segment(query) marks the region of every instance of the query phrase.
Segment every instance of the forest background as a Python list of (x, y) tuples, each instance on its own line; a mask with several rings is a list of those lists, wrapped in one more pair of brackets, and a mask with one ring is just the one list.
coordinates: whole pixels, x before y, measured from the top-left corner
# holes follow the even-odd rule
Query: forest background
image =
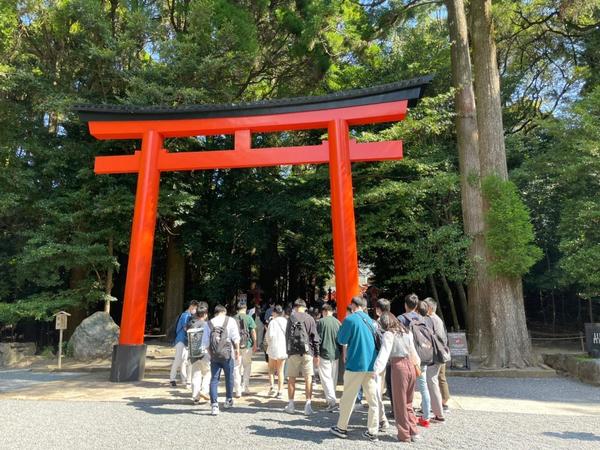
[[(237, 102), (322, 94), (376, 85), (431, 74), (435, 77), (425, 97), (402, 123), (353, 128), (352, 137), (361, 141), (404, 139), (405, 160), (353, 165), (353, 176), (360, 264), (374, 272), (372, 283), (393, 300), (413, 291), (439, 299), (448, 328), (474, 330), (469, 284), (475, 277), (478, 261), (471, 253), (475, 237), (464, 228), (457, 128), (458, 121), (448, 9), (454, 1), (254, 0), (0, 0), (0, 322), (4, 338), (19, 336), (45, 344), (56, 339), (49, 321), (53, 313), (64, 308), (74, 314), (71, 328), (90, 313), (108, 307), (118, 323), (120, 319), (136, 181), (136, 175), (96, 176), (93, 172), (94, 156), (131, 153), (139, 143), (94, 140), (72, 109), (75, 104), (175, 105)], [(600, 304), (600, 5), (598, 0), (494, 0), (492, 41), (496, 44), (508, 182), (462, 173), (463, 179), (478, 185), (489, 205), (484, 234), (498, 273), (523, 280), (523, 302), (529, 329), (580, 330), (582, 324), (599, 316)], [(188, 299), (224, 302), (258, 284), (266, 297), (282, 301), (328, 295), (324, 288), (333, 271), (328, 166), (299, 166), (261, 169), (201, 171), (163, 174), (146, 328), (163, 331)], [(254, 135), (254, 147), (316, 144), (326, 137), (326, 130)], [(166, 140), (169, 151), (231, 149), (231, 135)], [(485, 39), (474, 20), (477, 5), (491, 1), (465, 1), (470, 43), (477, 44)]]

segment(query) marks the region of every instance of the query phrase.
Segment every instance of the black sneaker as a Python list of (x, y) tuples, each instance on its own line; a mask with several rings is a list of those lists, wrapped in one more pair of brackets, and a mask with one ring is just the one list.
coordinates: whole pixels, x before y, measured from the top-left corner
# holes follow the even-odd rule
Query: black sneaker
[(170, 381), (170, 385), (171, 387), (175, 387), (177, 386), (176, 381)]
[(442, 423), (445, 423), (445, 419), (444, 417), (440, 417), (436, 416), (432, 418), (429, 420), (432, 422)]
[(361, 435), (365, 438), (371, 441), (372, 442), (378, 442), (379, 440), (377, 435), (373, 434), (372, 434), (367, 430)]
[(329, 431), (330, 431), (330, 433), (340, 438), (347, 438), (348, 434), (347, 430), (343, 430), (340, 428), (336, 426), (332, 426)]

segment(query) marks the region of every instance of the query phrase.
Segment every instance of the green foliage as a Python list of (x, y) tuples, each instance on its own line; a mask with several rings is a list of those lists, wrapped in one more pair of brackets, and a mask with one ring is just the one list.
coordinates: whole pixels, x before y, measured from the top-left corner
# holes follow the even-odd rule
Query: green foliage
[[(92, 170), (94, 156), (132, 153), (138, 142), (96, 142), (69, 109), (75, 103), (139, 104), (178, 104), (231, 102), (313, 94), (374, 85), (431, 73), (436, 75), (427, 97), (399, 124), (353, 128), (351, 134), (361, 141), (403, 139), (406, 160), (353, 165), (360, 261), (373, 269), (377, 284), (395, 295), (441, 277), (459, 283), (469, 280), (468, 240), (462, 231), (448, 32), (443, 5), (426, 1), (362, 2), (347, 0), (242, 0), (154, 0), (143, 2), (69, 0), (55, 1), (0, 2), (0, 324), (31, 318), (47, 321), (57, 309), (99, 307), (106, 298), (107, 273), (114, 269), (116, 282), (111, 295), (121, 299), (124, 273), (119, 266), (127, 260), (136, 179), (135, 175), (95, 176)], [(511, 176), (528, 206), (544, 258), (526, 278), (532, 292), (558, 286), (590, 297), (598, 294), (598, 174), (600, 41), (595, 28), (598, 1), (559, 2), (552, 0), (494, 3)], [(255, 280), (265, 289), (265, 297), (308, 295), (322, 287), (333, 271), (328, 166), (260, 169), (205, 171), (163, 174), (150, 295), (150, 316), (158, 314), (164, 301), (167, 236), (174, 234), (181, 243), (186, 263), (186, 297), (223, 302)], [(492, 216), (498, 236), (488, 236), (497, 251), (498, 271), (519, 276), (539, 257), (527, 215), (513, 186), (491, 182)], [(254, 135), (255, 147), (317, 144), (324, 137), (322, 129), (309, 132)], [(166, 140), (168, 151), (230, 149), (230, 136)], [(572, 109), (563, 101), (577, 97), (583, 95)]]
[(485, 216), (486, 226), (486, 244), (493, 257), (490, 269), (494, 274), (512, 277), (520, 277), (528, 272), (531, 267), (542, 257), (542, 251), (534, 243), (534, 234), (528, 210), (519, 196), (516, 186), (512, 182), (503, 180), (497, 176), (488, 176), (483, 179), (482, 186), (483, 193), (490, 206)]

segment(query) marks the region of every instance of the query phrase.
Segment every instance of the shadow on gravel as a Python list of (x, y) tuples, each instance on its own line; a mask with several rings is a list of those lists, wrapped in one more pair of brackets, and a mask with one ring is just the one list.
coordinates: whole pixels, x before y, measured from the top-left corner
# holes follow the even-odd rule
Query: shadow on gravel
[(589, 441), (600, 442), (600, 436), (593, 433), (583, 432), (543, 432), (542, 435), (563, 439), (572, 440)]
[(327, 440), (336, 439), (328, 430), (321, 430), (317, 431), (311, 430), (301, 427), (286, 427), (274, 429), (258, 425), (251, 425), (246, 428), (253, 434), (259, 436), (268, 438), (289, 439), (304, 442), (312, 442), (316, 444), (321, 444)]
[[(138, 410), (147, 413), (157, 415), (191, 414), (200, 415), (207, 415), (211, 412), (207, 409), (201, 409), (202, 407), (193, 406), (188, 398), (187, 400), (169, 399), (146, 399), (138, 397), (130, 397), (124, 399), (128, 401), (127, 405), (132, 406)], [(178, 409), (170, 408), (168, 406), (187, 406), (187, 409), (176, 408)]]

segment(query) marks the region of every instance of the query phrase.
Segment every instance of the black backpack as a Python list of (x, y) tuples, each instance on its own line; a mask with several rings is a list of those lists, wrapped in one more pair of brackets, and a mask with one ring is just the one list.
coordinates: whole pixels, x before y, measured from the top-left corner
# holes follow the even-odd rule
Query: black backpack
[(208, 322), (211, 333), (210, 338), (209, 350), (211, 358), (216, 361), (226, 361), (231, 358), (232, 350), (231, 342), (228, 338), (227, 328), (229, 317), (225, 317), (223, 325), (215, 327), (211, 320)]
[(421, 361), (421, 365), (430, 365), (434, 364), (434, 336), (435, 334), (432, 321), (428, 318), (421, 318), (410, 320), (409, 328), (412, 333), (416, 351)]
[(250, 332), (248, 328), (247, 323), (245, 319), (242, 315), (238, 315), (238, 322), (240, 333), (240, 348), (244, 349), (248, 347), (248, 342), (250, 339)]
[(436, 331), (435, 321), (431, 320), (432, 327), (433, 331), (433, 360), (435, 364), (444, 364), (451, 360), (451, 356), (449, 348), (447, 344), (438, 334)]
[(188, 354), (189, 358), (192, 363), (204, 358), (207, 354), (206, 349), (202, 346), (202, 342), (204, 331), (204, 325), (202, 322), (199, 327), (192, 328), (187, 331), (188, 339)]
[(301, 355), (308, 354), (309, 352), (308, 336), (304, 322), (297, 319), (295, 315), (290, 316), (289, 331), (287, 338), (287, 351), (289, 355)]

